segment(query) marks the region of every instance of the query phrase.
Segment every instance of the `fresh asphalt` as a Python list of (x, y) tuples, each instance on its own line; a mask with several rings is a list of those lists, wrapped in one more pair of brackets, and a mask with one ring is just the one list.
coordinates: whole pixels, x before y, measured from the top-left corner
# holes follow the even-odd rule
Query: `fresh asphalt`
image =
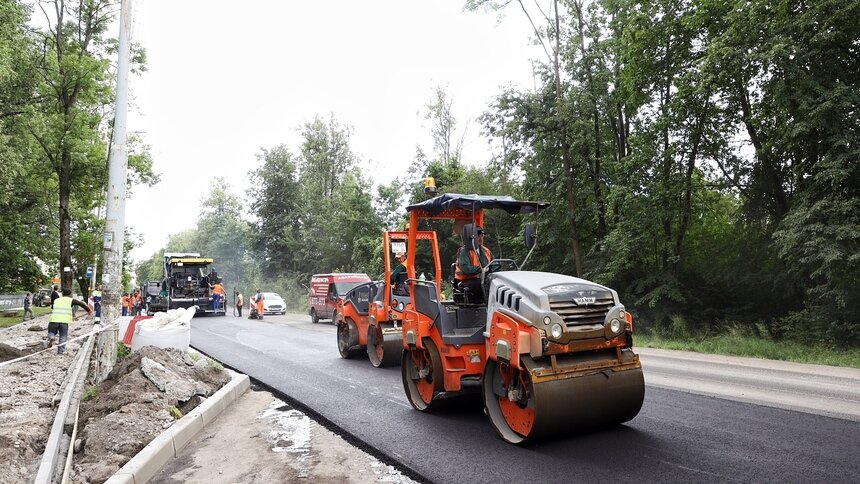
[(404, 394), (399, 367), (373, 369), (365, 356), (350, 360), (339, 358), (334, 327), (329, 321), (314, 325), (308, 316), (290, 314), (256, 321), (228, 316), (193, 319), (192, 346), (273, 388), (310, 409), (342, 431), (428, 481), (446, 483), (515, 482), (669, 482), (855, 482), (860, 472), (857, 441), (860, 422), (698, 395), (647, 385), (644, 406), (636, 418), (624, 425), (520, 447), (499, 440), (481, 407), (480, 397), (453, 400), (438, 413), (428, 414), (413, 410)]

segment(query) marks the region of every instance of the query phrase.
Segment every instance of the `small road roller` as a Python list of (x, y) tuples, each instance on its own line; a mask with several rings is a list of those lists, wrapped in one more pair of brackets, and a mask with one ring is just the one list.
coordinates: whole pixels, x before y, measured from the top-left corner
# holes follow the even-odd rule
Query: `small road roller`
[[(372, 365), (378, 367), (392, 366), (400, 363), (402, 350), (402, 327), (403, 311), (411, 299), (406, 281), (407, 273), (396, 274), (393, 281), (394, 265), (391, 255), (399, 253), (408, 253), (407, 245), (408, 231), (385, 231), (383, 235), (384, 274), (382, 280), (363, 283), (353, 288), (338, 302), (334, 319), (337, 326), (337, 347), (342, 358), (353, 358), (365, 350)], [(422, 242), (426, 240), (438, 260), (438, 247), (435, 231), (419, 231), (416, 235), (416, 240)]]

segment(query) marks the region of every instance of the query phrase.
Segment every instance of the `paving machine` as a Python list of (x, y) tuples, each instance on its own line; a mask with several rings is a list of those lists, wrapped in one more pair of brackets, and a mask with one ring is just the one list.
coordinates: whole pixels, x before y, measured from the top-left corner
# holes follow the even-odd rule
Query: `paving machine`
[[(365, 283), (353, 288), (338, 302), (335, 318), (337, 326), (337, 343), (341, 357), (348, 358), (355, 356), (361, 349), (365, 349), (371, 364), (375, 367), (393, 366), (400, 363), (402, 350), (402, 321), (404, 308), (411, 300), (406, 282), (407, 274), (403, 272), (401, 280), (391, 282), (392, 266), (392, 254), (399, 252), (408, 252), (407, 247), (408, 231), (385, 231), (383, 235), (384, 275), (382, 280)], [(429, 242), (435, 255), (435, 260), (438, 260), (438, 247), (435, 231), (417, 231), (416, 240)]]
[(171, 253), (165, 252), (163, 256), (164, 264), (164, 279), (162, 283), (162, 288), (167, 294), (167, 302), (166, 309), (197, 307), (196, 314), (226, 315), (225, 304), (222, 303), (218, 309), (214, 308), (212, 293), (212, 285), (221, 280), (211, 267), (215, 259), (202, 257), (197, 253)]
[[(644, 397), (644, 379), (638, 355), (633, 352), (632, 319), (613, 290), (586, 280), (559, 274), (521, 270), (512, 259), (494, 259), (481, 269), (481, 296), (456, 287), (451, 301), (443, 300), (438, 273), (436, 281), (421, 281), (415, 277), (412, 251), (407, 266), (411, 302), (405, 308), (403, 322), (402, 382), (409, 402), (418, 411), (432, 411), (440, 399), (472, 391), (482, 392), (485, 410), (500, 438), (515, 445), (545, 436), (629, 421), (639, 413)], [(464, 251), (476, 246), (476, 227), (484, 227), (484, 209), (500, 209), (510, 214), (536, 213), (550, 205), (544, 202), (519, 201), (506, 196), (444, 194), (406, 208), (411, 216), (407, 241), (414, 246), (422, 220), (451, 219), (463, 226)], [(526, 246), (532, 254), (537, 236), (534, 224), (525, 225)], [(441, 266), (436, 251), (436, 266)]]

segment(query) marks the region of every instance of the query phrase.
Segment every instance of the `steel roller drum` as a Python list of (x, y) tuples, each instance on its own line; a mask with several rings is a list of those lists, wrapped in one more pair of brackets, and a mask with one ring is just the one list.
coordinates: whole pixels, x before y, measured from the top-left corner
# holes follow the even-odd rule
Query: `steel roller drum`
[[(391, 332), (383, 333), (382, 330), (390, 330), (391, 324), (383, 324), (381, 328), (372, 324), (368, 328), (368, 338), (367, 351), (370, 362), (375, 367), (380, 367), (393, 366), (400, 362), (403, 345), (402, 332)], [(379, 344), (381, 338), (383, 344)]]
[(591, 368), (580, 371), (573, 371), (578, 365), (570, 362), (558, 367), (565, 371), (562, 377), (556, 372), (551, 374), (538, 366), (529, 357), (525, 357), (523, 363), (529, 370), (525, 393), (529, 397), (526, 404), (512, 402), (507, 395), (501, 365), (494, 361), (488, 362), (483, 383), (485, 408), (496, 430), (504, 440), (517, 444), (554, 435), (579, 432), (588, 429), (622, 423), (635, 417), (640, 410), (644, 399), (644, 377), (638, 361), (600, 369)]

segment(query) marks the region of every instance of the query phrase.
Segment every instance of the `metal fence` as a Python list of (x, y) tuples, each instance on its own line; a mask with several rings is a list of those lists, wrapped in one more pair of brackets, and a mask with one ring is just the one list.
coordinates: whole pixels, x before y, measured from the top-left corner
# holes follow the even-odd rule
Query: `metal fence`
[(0, 314), (7, 313), (15, 313), (19, 311), (23, 310), (24, 304), (24, 295), (16, 294), (9, 295), (8, 293), (4, 295), (0, 295)]

